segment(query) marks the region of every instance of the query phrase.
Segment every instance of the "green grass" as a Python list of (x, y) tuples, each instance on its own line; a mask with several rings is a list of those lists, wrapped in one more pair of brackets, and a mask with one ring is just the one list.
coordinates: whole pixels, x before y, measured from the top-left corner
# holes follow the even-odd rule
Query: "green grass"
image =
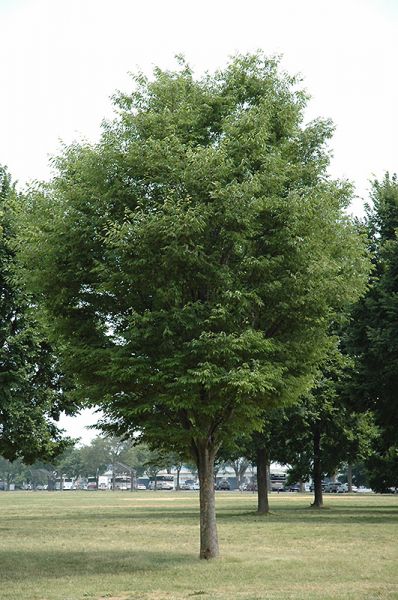
[(217, 497), (219, 535), (222, 557), (216, 561), (198, 561), (198, 495), (192, 492), (62, 492), (13, 492), (0, 494), (0, 600), (78, 600), (107, 598), (111, 600), (171, 600), (175, 599), (258, 600), (398, 599), (398, 496), (332, 496), (325, 499), (330, 510), (315, 511), (309, 508), (310, 495), (271, 495), (273, 514), (268, 517), (255, 516), (256, 495), (220, 492)]

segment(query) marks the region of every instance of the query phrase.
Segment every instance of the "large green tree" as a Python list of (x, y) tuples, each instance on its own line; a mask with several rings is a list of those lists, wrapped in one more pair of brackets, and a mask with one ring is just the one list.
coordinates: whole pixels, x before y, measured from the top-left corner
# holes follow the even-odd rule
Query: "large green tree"
[(135, 78), (132, 93), (115, 95), (116, 119), (104, 125), (102, 137), (96, 145), (74, 144), (53, 162), (58, 172), (51, 183), (31, 193), (21, 215), (25, 244), (22, 252), (33, 291), (45, 305), (54, 337), (62, 341), (69, 370), (78, 376), (83, 399), (102, 405), (108, 427), (125, 436), (140, 434), (150, 445), (180, 452), (189, 451), (198, 468), (200, 483), (200, 557), (210, 558), (218, 555), (213, 477), (214, 461), (223, 440), (259, 426), (265, 406), (294, 399), (310, 382), (314, 365), (322, 358), (328, 324), (334, 310), (357, 298), (367, 264), (361, 242), (344, 210), (352, 197), (349, 184), (330, 180), (327, 175), (329, 156), (326, 143), (333, 131), (330, 122), (318, 120), (304, 126), (303, 115), (307, 99), (295, 79), (279, 71), (277, 61), (258, 55), (237, 57), (223, 70), (196, 80), (185, 62), (175, 73), (156, 69), (152, 81), (141, 75)]
[(377, 456), (373, 457), (369, 464), (372, 475), (372, 483), (378, 490), (385, 490), (392, 486), (398, 486), (398, 401), (397, 397), (398, 381), (398, 196), (398, 177), (387, 173), (381, 181), (375, 180), (372, 184), (370, 204), (365, 222), (374, 266), (367, 295), (355, 306), (352, 323), (348, 337), (348, 345), (357, 357), (358, 373), (353, 394), (358, 403), (374, 411), (377, 423), (381, 432), (377, 445)]
[(15, 193), (11, 178), (6, 168), (0, 166), (0, 454), (8, 459), (22, 458), (29, 463), (40, 457), (49, 458), (61, 451), (68, 442), (63, 440), (55, 422), (64, 406), (64, 394), (67, 384), (61, 374), (53, 350), (44, 335), (35, 313), (35, 307), (30, 302), (21, 286), (17, 283), (13, 245), (15, 238), (12, 209)]

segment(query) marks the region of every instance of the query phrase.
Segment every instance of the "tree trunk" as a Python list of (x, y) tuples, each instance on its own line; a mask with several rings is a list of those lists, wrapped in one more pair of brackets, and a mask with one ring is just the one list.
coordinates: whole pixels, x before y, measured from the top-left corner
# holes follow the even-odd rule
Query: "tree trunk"
[(130, 471), (130, 490), (131, 492), (134, 491), (135, 488), (134, 483), (134, 472), (132, 468)]
[(241, 485), (239, 468), (238, 467), (235, 463), (231, 463), (231, 465), (234, 471), (236, 479), (236, 485), (238, 489), (239, 489)]
[(182, 464), (180, 467), (177, 467), (177, 475), (176, 486), (176, 490), (179, 491), (180, 489), (180, 473), (182, 468)]
[(219, 548), (216, 521), (215, 502), (214, 479), (214, 465), (215, 453), (214, 449), (208, 447), (207, 443), (197, 444), (197, 463), (200, 486), (199, 496), (200, 500), (200, 559), (207, 559), (216, 558), (219, 554)]
[(322, 477), (321, 453), (320, 442), (321, 435), (320, 431), (317, 427), (313, 433), (313, 449), (314, 459), (313, 472), (314, 494), (314, 501), (312, 504), (313, 507), (319, 508), (323, 507)]
[(245, 465), (241, 466), (239, 477), (239, 486), (240, 488), (243, 484), (243, 483), (247, 469), (248, 469), (248, 463), (245, 463)]
[(268, 458), (267, 451), (264, 447), (256, 450), (257, 478), (258, 502), (258, 507), (257, 514), (269, 514), (268, 486), (267, 478), (268, 468)]
[(352, 480), (353, 476), (352, 475), (352, 467), (351, 463), (349, 463), (347, 469), (347, 480), (348, 492), (351, 493), (352, 493), (352, 484), (353, 486)]
[(272, 490), (271, 471), (270, 470), (270, 460), (267, 460), (267, 488), (268, 492), (271, 492)]

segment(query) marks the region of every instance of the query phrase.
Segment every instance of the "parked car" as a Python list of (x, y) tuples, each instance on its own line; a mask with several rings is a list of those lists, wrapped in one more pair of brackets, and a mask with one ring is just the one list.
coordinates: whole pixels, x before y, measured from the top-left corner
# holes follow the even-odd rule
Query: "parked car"
[(327, 493), (342, 493), (347, 490), (345, 490), (342, 483), (340, 482), (330, 482), (325, 485), (324, 491)]
[(271, 483), (271, 490), (272, 492), (276, 492), (285, 491), (285, 488), (282, 482), (273, 482), (275, 483)]
[(147, 489), (146, 485), (142, 484), (139, 483), (138, 485), (137, 483), (136, 490), (147, 490)]
[(248, 491), (253, 492), (257, 491), (257, 483), (253, 482), (249, 482), (242, 485), (240, 489), (242, 490), (240, 491)]
[(373, 490), (370, 488), (363, 486), (359, 486), (357, 489), (357, 493), (373, 493)]
[(214, 489), (218, 490), (229, 491), (230, 489), (230, 484), (228, 480), (226, 479), (224, 479), (222, 480), (216, 484), (216, 488)]
[(297, 484), (293, 484), (284, 489), (279, 490), (281, 491), (285, 491), (286, 488), (286, 491), (295, 492), (300, 492), (300, 486)]
[(348, 493), (348, 484), (346, 483), (341, 483), (337, 488), (336, 492), (339, 493)]
[(181, 484), (180, 485), (180, 489), (183, 490), (187, 491), (192, 490), (195, 488), (193, 487), (195, 484), (194, 480), (188, 480), (190, 479), (186, 480)]
[(173, 490), (174, 486), (172, 482), (167, 481), (157, 480), (156, 482), (154, 481), (150, 481), (148, 485), (148, 489), (153, 490)]

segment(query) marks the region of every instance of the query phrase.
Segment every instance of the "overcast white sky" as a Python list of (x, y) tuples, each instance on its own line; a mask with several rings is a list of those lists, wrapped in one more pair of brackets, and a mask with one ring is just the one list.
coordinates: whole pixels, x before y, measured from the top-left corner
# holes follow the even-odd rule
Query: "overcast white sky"
[[(293, 73), (301, 73), (312, 98), (307, 117), (331, 117), (337, 127), (332, 146), (334, 157), (330, 171), (334, 176), (347, 177), (355, 183), (358, 196), (352, 210), (359, 215), (370, 177), (398, 169), (398, 80), (396, 75), (398, 54), (398, 0), (176, 0), (149, 0), (142, 2), (129, 0), (0, 0), (0, 47), (2, 88), (0, 96), (0, 164), (7, 164), (14, 178), (22, 184), (32, 179), (45, 179), (50, 177), (49, 156), (57, 153), (61, 140), (67, 143), (83, 137), (93, 141), (98, 139), (101, 120), (112, 115), (111, 95), (117, 88), (126, 91), (131, 87), (128, 72), (140, 69), (150, 73), (153, 65), (173, 68), (175, 54), (182, 52), (198, 73), (223, 66), (231, 54), (261, 49), (270, 54), (283, 54), (282, 67)], [(70, 434), (88, 441), (95, 433), (83, 430), (85, 424), (96, 421), (86, 410), (79, 419), (66, 419), (62, 422)]]

